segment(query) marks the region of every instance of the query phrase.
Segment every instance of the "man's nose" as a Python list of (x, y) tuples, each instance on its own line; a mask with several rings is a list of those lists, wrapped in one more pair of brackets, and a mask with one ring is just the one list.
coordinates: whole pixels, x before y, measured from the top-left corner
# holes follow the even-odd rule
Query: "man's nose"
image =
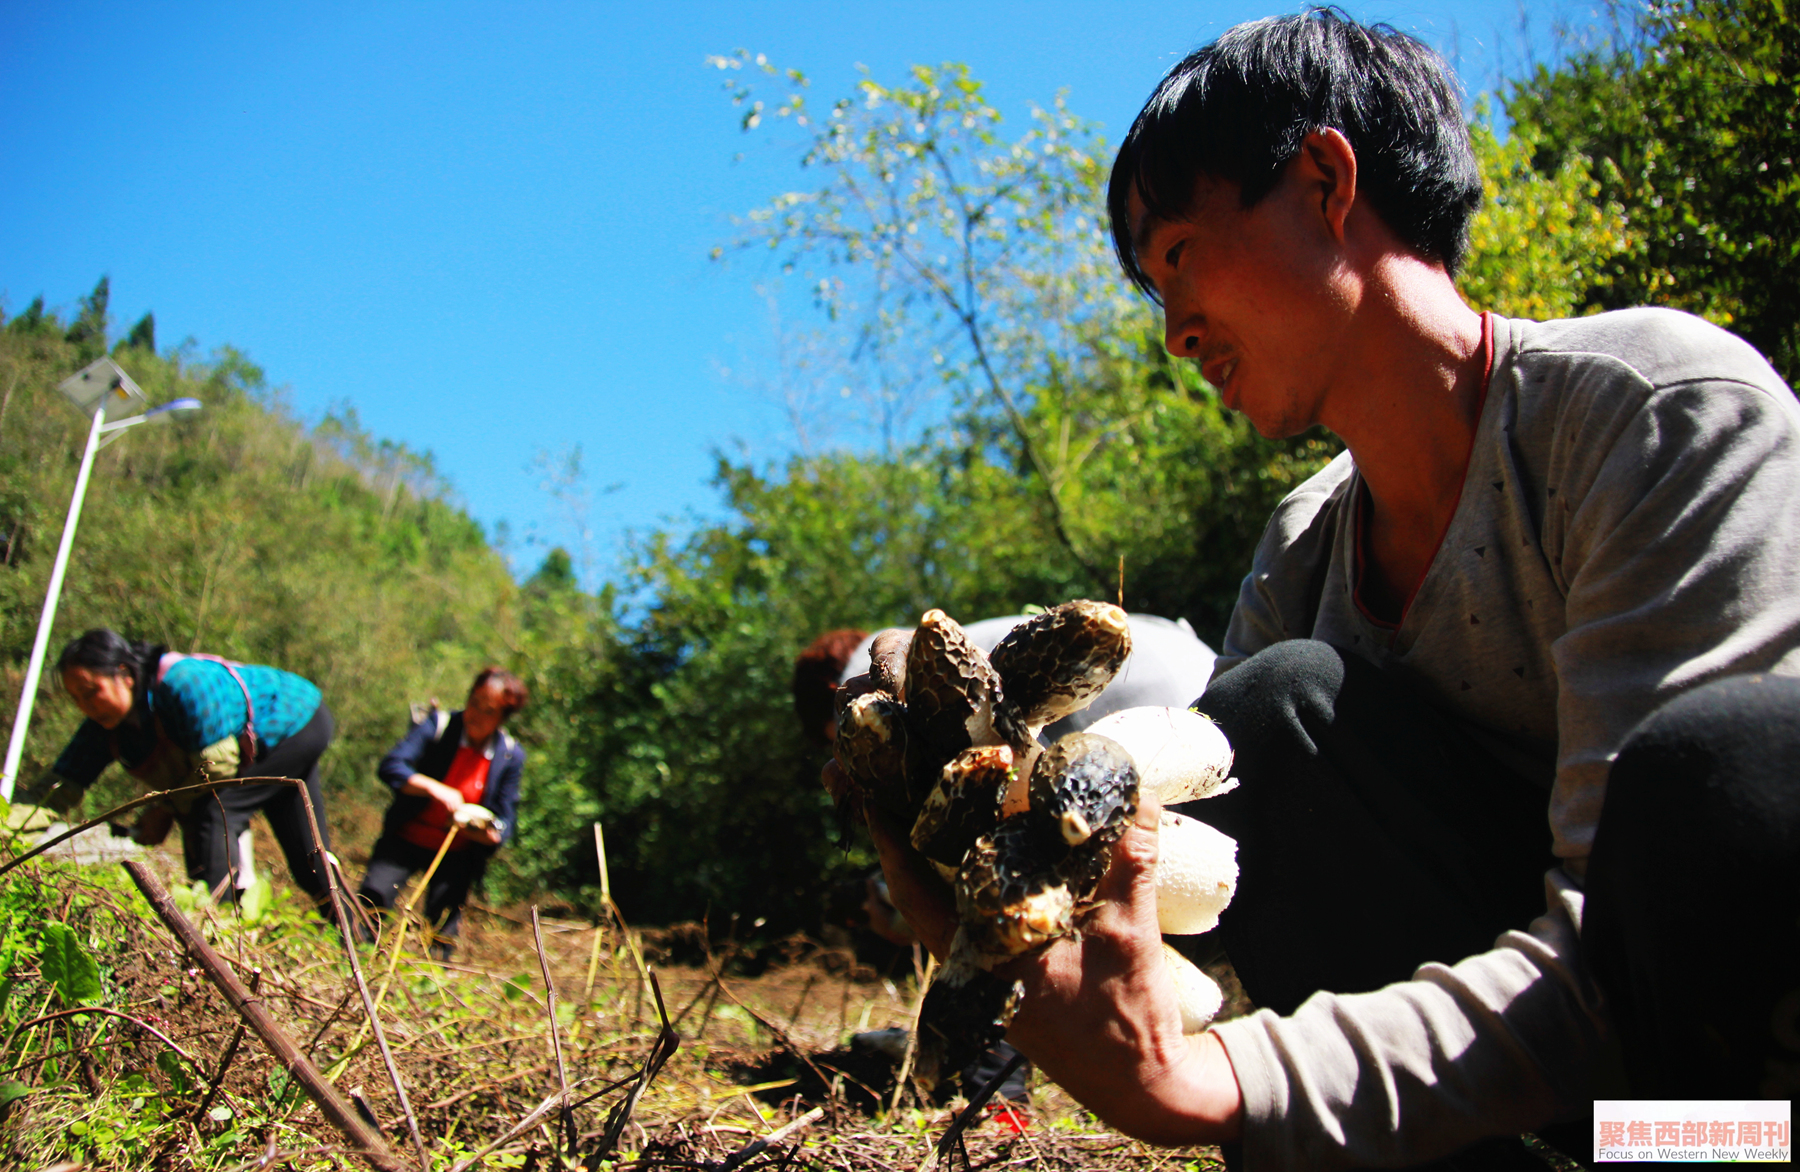
[(1201, 347), (1201, 330), (1204, 323), (1198, 323), (1190, 316), (1179, 316), (1174, 313), (1165, 313), (1165, 347), (1172, 356), (1179, 358), (1193, 358), (1199, 355)]

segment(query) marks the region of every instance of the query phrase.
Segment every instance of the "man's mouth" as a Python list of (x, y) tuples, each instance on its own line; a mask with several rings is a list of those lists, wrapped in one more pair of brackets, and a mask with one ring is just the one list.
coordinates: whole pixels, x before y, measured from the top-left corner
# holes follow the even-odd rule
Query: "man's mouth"
[(1214, 387), (1221, 390), (1228, 384), (1238, 364), (1238, 358), (1234, 357), (1220, 364), (1203, 369), (1203, 374)]

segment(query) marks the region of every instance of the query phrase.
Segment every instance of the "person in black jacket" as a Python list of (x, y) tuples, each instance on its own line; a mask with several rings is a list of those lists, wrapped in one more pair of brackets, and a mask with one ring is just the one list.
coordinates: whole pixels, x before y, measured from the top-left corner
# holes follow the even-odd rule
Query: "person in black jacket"
[(413, 874), (429, 870), (449, 835), (454, 837), (427, 883), (425, 917), (438, 933), (432, 951), (441, 960), (449, 957), (460, 928), (462, 907), (498, 847), (511, 838), (525, 758), (524, 749), (502, 729), (505, 720), (524, 706), (528, 696), (523, 682), (511, 673), (490, 665), (476, 675), (464, 710), (448, 714), (435, 710), (417, 723), (381, 761), (377, 774), (396, 794), (384, 818), (382, 834), (372, 849), (369, 868), (357, 894), (370, 905), (391, 910), (401, 887)]

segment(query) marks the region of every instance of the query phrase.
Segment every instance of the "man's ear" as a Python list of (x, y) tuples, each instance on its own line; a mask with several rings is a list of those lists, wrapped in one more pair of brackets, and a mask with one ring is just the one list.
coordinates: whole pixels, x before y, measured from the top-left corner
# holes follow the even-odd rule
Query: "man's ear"
[(1341, 132), (1330, 128), (1306, 134), (1293, 163), (1299, 169), (1299, 180), (1317, 196), (1319, 212), (1335, 238), (1341, 242), (1345, 240), (1345, 226), (1357, 195), (1357, 161), (1354, 149)]

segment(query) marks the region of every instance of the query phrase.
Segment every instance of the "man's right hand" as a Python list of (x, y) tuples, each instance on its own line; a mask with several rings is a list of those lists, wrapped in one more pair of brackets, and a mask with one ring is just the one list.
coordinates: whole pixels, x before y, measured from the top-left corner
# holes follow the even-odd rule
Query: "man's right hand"
[[(1133, 826), (1118, 843), (1100, 892), (1100, 902), (1080, 930), (1040, 951), (999, 966), (997, 973), (1024, 981), (1027, 993), (1006, 1037), (1052, 1078), (1111, 1125), (1133, 1136), (1162, 1144), (1216, 1143), (1237, 1138), (1241, 1129), (1242, 1096), (1224, 1048), (1211, 1033), (1184, 1036), (1156, 916), (1155, 868), (1159, 844), (1157, 802), (1144, 798)], [(894, 904), (935, 956), (944, 958), (957, 928), (954, 894), (929, 862), (873, 811), (866, 811)]]
[(1242, 1095), (1225, 1049), (1211, 1032), (1185, 1036), (1156, 913), (1155, 870), (1159, 847), (1159, 803), (1145, 795), (1132, 826), (1116, 845), (1095, 908), (1077, 931), (1056, 941), (1043, 951), (999, 967), (996, 972), (1025, 981), (1026, 993), (1007, 1038), (1068, 1092), (1112, 1126), (1139, 1139), (1169, 1146), (1237, 1140), (1241, 1131)]

